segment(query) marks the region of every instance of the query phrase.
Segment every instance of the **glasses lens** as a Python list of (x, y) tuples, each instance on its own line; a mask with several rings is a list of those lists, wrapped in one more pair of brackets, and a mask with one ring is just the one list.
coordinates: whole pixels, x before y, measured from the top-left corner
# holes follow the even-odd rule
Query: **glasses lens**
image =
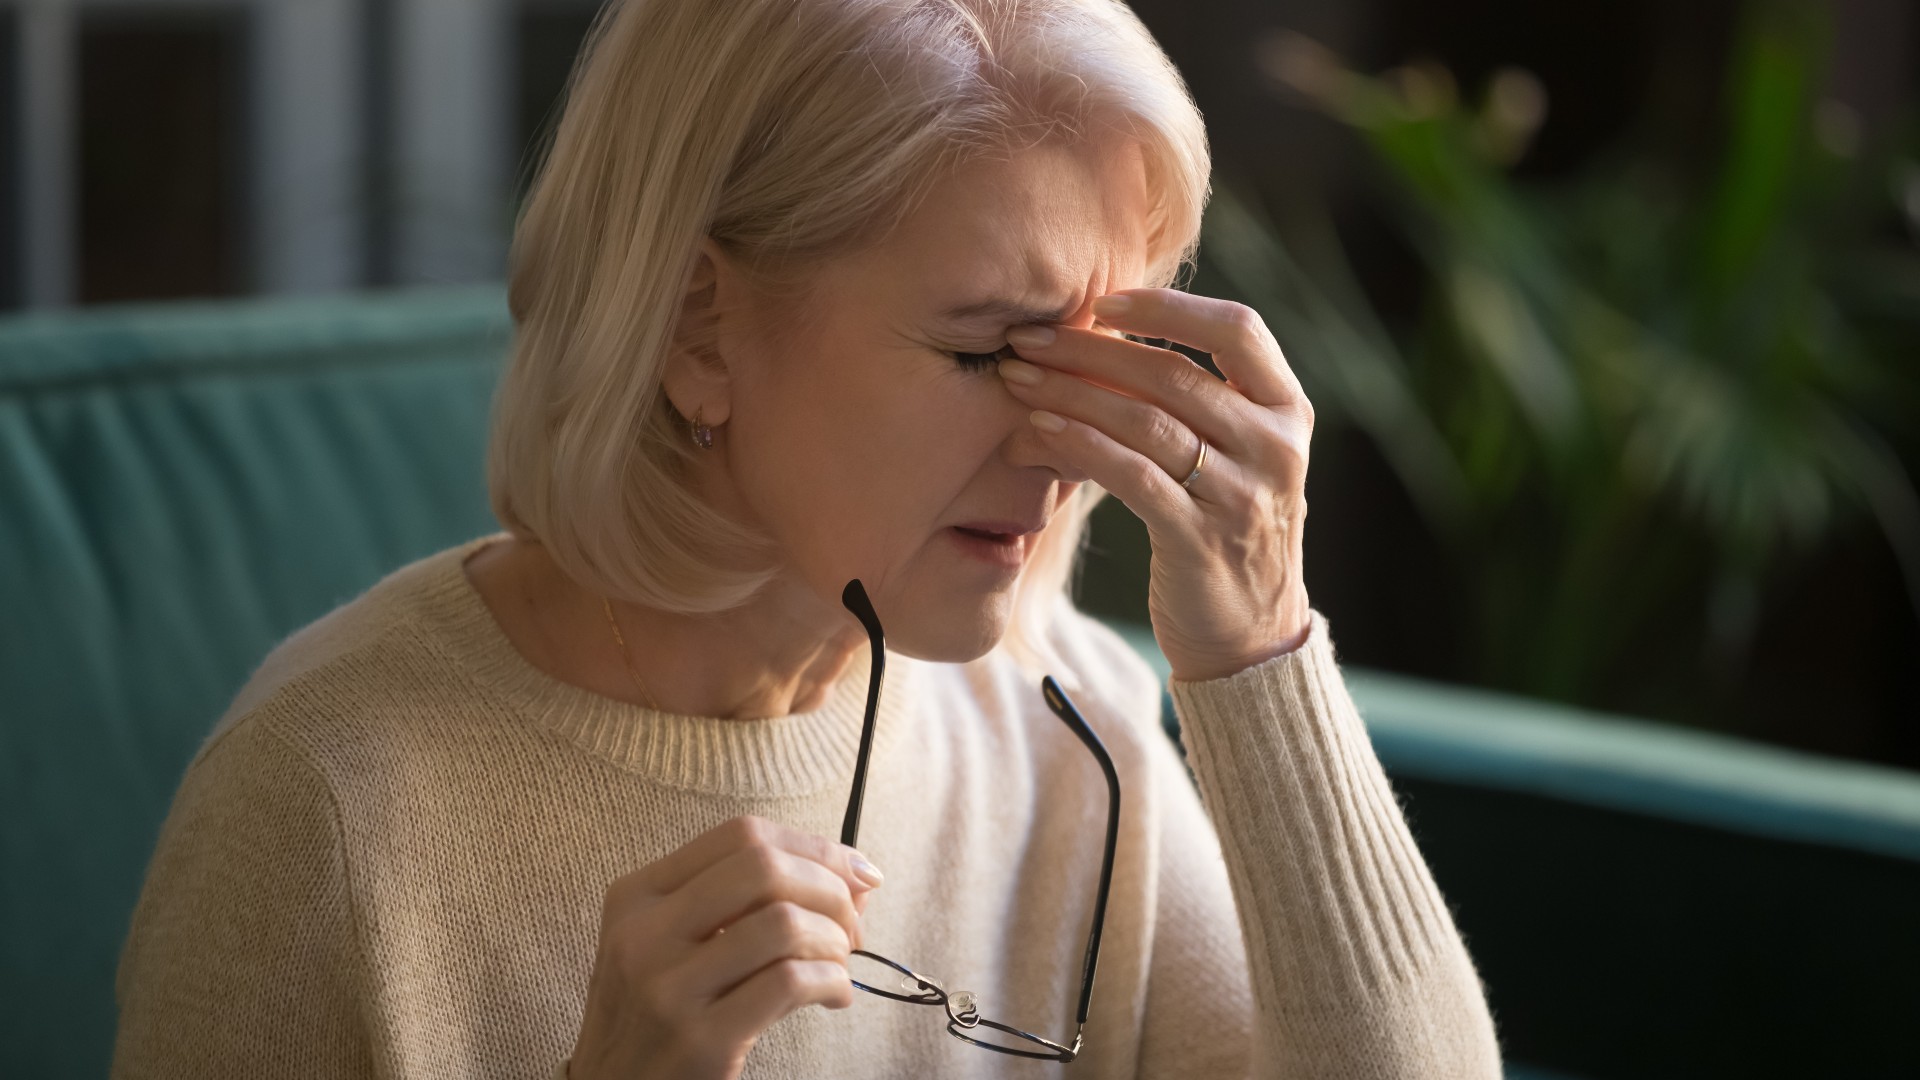
[(906, 966), (872, 953), (856, 951), (848, 957), (847, 968), (851, 979), (856, 986), (876, 995), (917, 1004), (939, 1005), (944, 1001), (945, 993), (931, 976), (916, 976)]

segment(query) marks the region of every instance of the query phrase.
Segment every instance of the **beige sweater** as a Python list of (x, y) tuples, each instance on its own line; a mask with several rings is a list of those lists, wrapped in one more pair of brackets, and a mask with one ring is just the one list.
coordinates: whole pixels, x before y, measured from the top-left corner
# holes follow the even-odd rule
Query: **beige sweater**
[[(484, 536), (408, 565), (274, 649), (241, 692), (189, 766), (160, 835), (120, 963), (114, 1077), (539, 1078), (561, 1075), (580, 1025), (605, 885), (735, 815), (756, 814), (836, 838), (854, 765), (869, 667), (863, 654), (817, 711), (744, 722), (656, 713), (554, 680), (517, 653), (461, 570)], [(1170, 684), (1199, 791), (1158, 725), (1161, 686), (1117, 633), (1060, 601), (1058, 631), (1075, 701), (1110, 751), (1121, 779), (1123, 820), (1086, 1045), (1064, 1075), (1083, 1080), (1130, 1077), (1499, 1077), (1499, 1052), (1479, 978), (1405, 823), (1340, 675), (1322, 616), (1303, 648), (1226, 678)], [(1099, 768), (1025, 675), (998, 654), (959, 666), (889, 655), (859, 846), (887, 875), (865, 911), (866, 947), (978, 994), (982, 1014), (1069, 1044), (1099, 865), (1107, 795)], [(805, 1008), (770, 1027), (750, 1051), (745, 1077), (1047, 1076), (1064, 1066), (995, 1054), (950, 1037), (941, 1010), (857, 994), (850, 1009)]]

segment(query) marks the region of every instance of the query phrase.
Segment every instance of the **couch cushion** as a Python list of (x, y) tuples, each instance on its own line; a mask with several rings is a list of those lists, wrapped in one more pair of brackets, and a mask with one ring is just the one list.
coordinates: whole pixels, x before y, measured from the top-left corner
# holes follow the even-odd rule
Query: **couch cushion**
[(309, 300), (138, 307), (0, 320), (0, 796), (5, 822), (0, 860), (0, 1039), (18, 1076), (104, 1076), (113, 1031), (112, 972), (152, 845), (184, 766), (225, 705), (271, 645), (407, 561), (496, 527), (486, 505), (483, 460), (489, 402), (511, 329), (500, 289), (491, 287)]

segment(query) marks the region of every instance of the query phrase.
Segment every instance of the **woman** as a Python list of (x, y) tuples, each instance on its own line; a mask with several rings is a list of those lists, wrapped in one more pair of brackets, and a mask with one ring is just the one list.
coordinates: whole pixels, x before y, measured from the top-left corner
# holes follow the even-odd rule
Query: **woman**
[[(164, 829), (122, 959), (116, 1076), (681, 1077), (1021, 1075), (1052, 1067), (964, 1043), (971, 1016), (999, 1017), (1066, 1048), (1077, 1077), (1497, 1077), (1498, 1053), (1480, 982), (1367, 741), (1301, 577), (1310, 409), (1271, 336), (1247, 308), (1168, 289), (1194, 250), (1209, 165), (1202, 125), (1178, 76), (1128, 9), (1108, 0), (630, 0), (603, 13), (515, 236), (510, 296), (519, 332), (496, 405), (489, 483), (505, 531), (414, 562), (276, 648), (191, 764)], [(1120, 637), (1072, 607), (1066, 587), (1091, 507), (1111, 491), (1147, 523), (1153, 544), (1150, 603), (1199, 791), (1157, 725), (1160, 686)], [(830, 839), (846, 809), (874, 655), (844, 600), (855, 580), (888, 634), (858, 850)], [(1094, 912), (1108, 784), (1039, 689), (1055, 675), (1110, 755), (1120, 798), (1108, 906)], [(876, 984), (867, 950), (911, 965), (944, 1011), (853, 992)], [(1103, 945), (1086, 1016), (1073, 1014), (1087, 933), (1097, 922)], [(1143, 339), (1171, 339), (1211, 354), (1225, 380)]]

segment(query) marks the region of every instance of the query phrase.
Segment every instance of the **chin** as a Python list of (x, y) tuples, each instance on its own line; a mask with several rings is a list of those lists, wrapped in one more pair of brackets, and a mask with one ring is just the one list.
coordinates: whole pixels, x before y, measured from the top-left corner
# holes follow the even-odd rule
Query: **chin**
[(954, 613), (930, 626), (905, 628), (897, 632), (891, 627), (887, 628), (887, 649), (897, 654), (928, 662), (963, 664), (976, 660), (994, 650), (1007, 630), (1007, 619), (996, 611), (979, 610), (963, 614)]

